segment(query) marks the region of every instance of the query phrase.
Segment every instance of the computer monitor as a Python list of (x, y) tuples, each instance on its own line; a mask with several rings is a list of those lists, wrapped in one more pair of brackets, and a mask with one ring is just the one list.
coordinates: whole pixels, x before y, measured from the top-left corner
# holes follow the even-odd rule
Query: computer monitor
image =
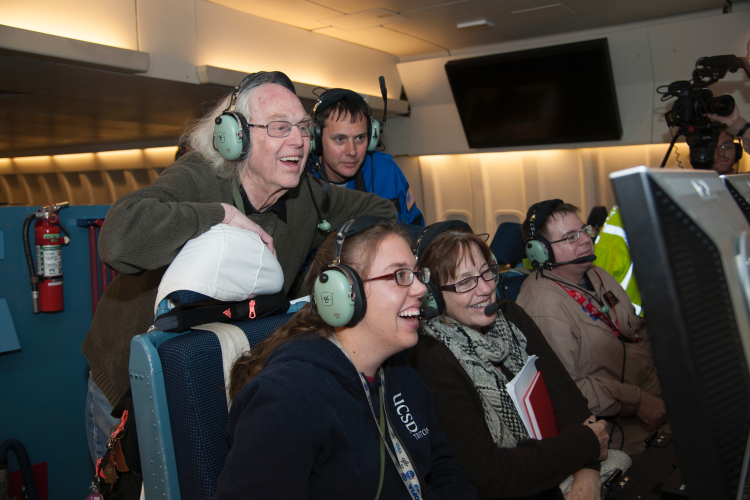
[(721, 178), (729, 191), (737, 203), (741, 211), (748, 221), (750, 222), (750, 174), (739, 174), (737, 175), (722, 175)]
[(714, 171), (652, 169), (637, 167), (610, 174), (627, 235), (650, 335), (679, 459), (691, 498), (741, 499), (748, 468), (748, 438), (750, 431), (750, 283), (748, 264), (750, 226), (720, 178)]

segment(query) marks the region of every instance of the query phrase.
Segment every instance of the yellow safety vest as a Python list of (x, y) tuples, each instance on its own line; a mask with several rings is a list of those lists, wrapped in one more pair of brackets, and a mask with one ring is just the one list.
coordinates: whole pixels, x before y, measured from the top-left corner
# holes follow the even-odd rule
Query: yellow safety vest
[(633, 271), (633, 263), (630, 255), (628, 241), (617, 206), (615, 206), (610, 212), (595, 241), (595, 255), (597, 256), (596, 265), (604, 269), (616, 279), (627, 293), (638, 315), (643, 317), (641, 295)]

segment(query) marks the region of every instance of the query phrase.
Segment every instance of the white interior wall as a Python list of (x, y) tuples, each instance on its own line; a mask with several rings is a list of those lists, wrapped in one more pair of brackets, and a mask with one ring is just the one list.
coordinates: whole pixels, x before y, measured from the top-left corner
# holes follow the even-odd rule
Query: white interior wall
[(251, 15), (202, 0), (65, 0), (25, 0), (0, 2), (0, 23), (19, 28), (149, 53), (151, 66), (145, 76), (199, 83), (196, 66), (208, 65), (241, 71), (276, 70), (284, 71), (295, 81), (328, 87), (335, 86), (350, 88), (361, 93), (380, 95), (378, 76), (385, 76), (390, 98), (399, 98), (402, 84), (396, 66), (398, 58), (392, 55)]
[(9, 0), (0, 2), (0, 24), (38, 32), (133, 50), (138, 50), (136, 14), (135, 0), (67, 0), (63, 1), (49, 0)]
[[(559, 198), (579, 206), (584, 220), (594, 206), (603, 205), (609, 209), (616, 204), (609, 177), (612, 172), (642, 165), (660, 165), (668, 145), (644, 145), (535, 151), (411, 157), (396, 157), (397, 161), (402, 168), (414, 192), (422, 192), (417, 202), (428, 224), (449, 219), (457, 219), (467, 221), (476, 232), (486, 232), (492, 236), (501, 222), (522, 222), (529, 206), (542, 200)], [(687, 165), (687, 146), (683, 143), (677, 143), (681, 165)], [(745, 154), (740, 164), (740, 172), (750, 170), (750, 159)], [(679, 168), (677, 157), (673, 152), (666, 168)], [(415, 160), (419, 165), (419, 172), (414, 169)]]
[[(479, 48), (473, 51), (445, 57), (398, 63), (398, 69), (411, 105), (411, 113), (408, 148), (396, 152), (413, 156), (439, 154), (457, 154), (484, 151), (506, 151), (510, 149), (471, 150), (468, 146), (444, 68), (446, 62), (450, 60), (568, 43), (604, 37), (608, 38), (611, 60), (623, 130), (621, 141), (515, 148), (529, 150), (589, 147), (667, 142), (669, 137), (663, 115), (671, 104), (660, 102), (655, 88), (673, 81), (690, 79), (695, 62), (701, 56), (728, 54), (744, 56), (750, 32), (750, 10), (725, 14), (717, 10), (634, 25), (620, 26)], [(750, 111), (750, 83), (744, 74), (728, 75), (723, 81), (711, 87), (716, 94), (731, 92), (744, 114)]]

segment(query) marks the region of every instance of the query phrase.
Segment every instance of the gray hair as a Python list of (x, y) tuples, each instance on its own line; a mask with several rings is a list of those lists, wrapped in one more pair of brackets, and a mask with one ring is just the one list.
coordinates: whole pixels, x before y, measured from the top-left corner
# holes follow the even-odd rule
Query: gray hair
[[(222, 99), (207, 113), (201, 118), (190, 124), (183, 133), (180, 143), (186, 142), (192, 150), (198, 152), (209, 164), (216, 174), (222, 177), (231, 178), (239, 182), (247, 173), (249, 166), (249, 160), (252, 144), (248, 135), (248, 150), (243, 160), (239, 161), (230, 161), (223, 158), (214, 148), (213, 137), (215, 118), (228, 108), (234, 91)], [(292, 81), (284, 73), (276, 71), (270, 72), (262, 71), (246, 76), (240, 84), (234, 108), (247, 119), (248, 123), (253, 122), (248, 104), (251, 96), (256, 89), (267, 82), (281, 85), (296, 94)]]

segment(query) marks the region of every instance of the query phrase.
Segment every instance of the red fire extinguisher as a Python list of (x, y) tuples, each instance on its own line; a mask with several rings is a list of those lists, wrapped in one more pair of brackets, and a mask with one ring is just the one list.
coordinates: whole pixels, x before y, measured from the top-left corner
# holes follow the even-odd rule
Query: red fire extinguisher
[[(24, 238), (24, 247), (31, 280), (33, 310), (34, 314), (41, 312), (55, 312), (64, 310), (63, 290), (62, 245), (69, 243), (70, 233), (59, 218), (58, 211), (69, 206), (68, 201), (56, 204), (44, 206), (35, 213), (31, 214), (25, 219), (23, 228)], [(32, 220), (36, 220), (34, 227), (36, 258), (36, 266), (32, 255), (29, 242), (29, 228)]]

